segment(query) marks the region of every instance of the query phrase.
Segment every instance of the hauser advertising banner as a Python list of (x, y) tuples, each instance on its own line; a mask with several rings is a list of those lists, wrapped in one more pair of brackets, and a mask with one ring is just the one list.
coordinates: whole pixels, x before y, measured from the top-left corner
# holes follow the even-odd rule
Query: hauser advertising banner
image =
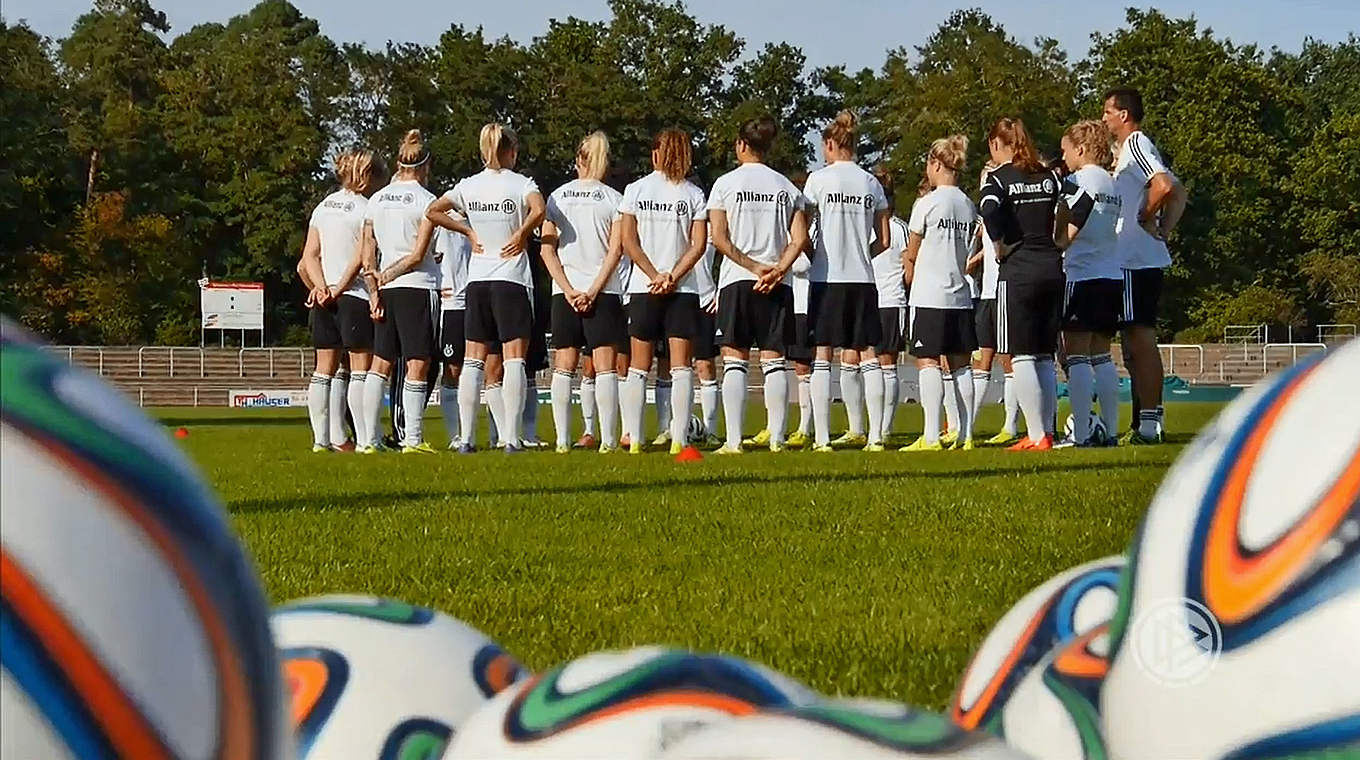
[(307, 390), (230, 390), (229, 395), (229, 403), (232, 408), (257, 409), (303, 407), (307, 407)]

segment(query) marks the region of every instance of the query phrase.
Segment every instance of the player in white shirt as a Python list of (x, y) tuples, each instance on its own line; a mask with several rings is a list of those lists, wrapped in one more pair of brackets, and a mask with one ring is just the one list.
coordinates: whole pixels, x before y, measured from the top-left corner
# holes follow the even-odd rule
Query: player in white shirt
[(1118, 327), (1123, 295), (1123, 274), (1117, 246), (1117, 225), (1121, 212), (1121, 199), (1106, 168), (1110, 162), (1110, 134), (1099, 121), (1082, 121), (1070, 127), (1060, 140), (1064, 161), (1070, 172), (1063, 182), (1066, 214), (1061, 214), (1055, 240), (1063, 250), (1066, 288), (1063, 316), (1063, 337), (1068, 366), (1069, 395), (1073, 425), (1072, 435), (1056, 447), (1105, 445), (1107, 441), (1090, 439), (1093, 393), (1099, 397), (1101, 418), (1112, 436), (1118, 425), (1118, 377), (1110, 355), (1110, 343)]
[(1123, 441), (1138, 444), (1158, 442), (1162, 437), (1162, 405), (1163, 369), (1155, 331), (1164, 270), (1172, 262), (1165, 240), (1178, 223), (1186, 205), (1186, 191), (1165, 165), (1152, 141), (1140, 130), (1144, 112), (1141, 94), (1134, 88), (1120, 87), (1104, 93), (1102, 120), (1114, 138), (1118, 149), (1113, 182), (1122, 204), (1116, 242), (1124, 271), (1123, 313), (1120, 322), (1124, 330), (1122, 345), (1132, 384), (1133, 428)]
[(424, 221), (424, 209), (434, 197), (424, 186), (430, 167), (430, 155), (419, 130), (409, 130), (398, 149), (397, 172), (387, 186), (373, 195), (367, 207), (365, 229), (366, 276), (371, 298), (371, 312), (375, 320), (374, 361), (365, 383), (364, 408), (371, 446), (376, 446), (382, 395), (394, 362), (404, 361), (404, 379), (401, 385), (402, 408), (416, 411), (404, 420), (404, 436), (400, 443), (402, 453), (431, 453), (435, 452), (423, 439), (423, 413), (428, 395), (427, 376), (435, 349), (438, 265), (432, 254), (434, 228)]
[(793, 296), (789, 272), (807, 242), (807, 224), (799, 190), (786, 177), (762, 163), (779, 132), (773, 119), (767, 116), (745, 121), (734, 144), (739, 167), (717, 179), (710, 193), (708, 207), (714, 245), (723, 258), (719, 277), (718, 330), (722, 337), (723, 372), (722, 393), (727, 441), (718, 454), (742, 454), (742, 428), (747, 390), (747, 369), (752, 345), (758, 347), (763, 377), (770, 451), (783, 451), (788, 403), (788, 386), (785, 358), (786, 347), (794, 340)]
[[(864, 445), (866, 451), (882, 451), (882, 372), (874, 351), (881, 332), (872, 259), (888, 247), (890, 236), (888, 204), (880, 182), (854, 162), (857, 140), (855, 116), (844, 110), (823, 131), (823, 154), (827, 165), (809, 175), (803, 197), (817, 224), (812, 261), (809, 313), (812, 340), (816, 348), (811, 387), (815, 430), (814, 452), (830, 452), (831, 362), (833, 349), (841, 349), (841, 389), (851, 430), (835, 442), (839, 445)], [(864, 413), (867, 400), (869, 421), (868, 438), (864, 429)]]
[(914, 443), (900, 450), (912, 452), (944, 449), (940, 441), (940, 416), (945, 394), (944, 371), (954, 377), (953, 390), (960, 413), (958, 446), (965, 450), (973, 449), (971, 411), (974, 402), (969, 357), (977, 346), (972, 313), (972, 292), (965, 275), (978, 217), (973, 203), (956, 185), (964, 165), (968, 142), (965, 136), (957, 135), (934, 141), (928, 154), (925, 173), (934, 190), (914, 203), (909, 224), (909, 238), (905, 267), (910, 285), (909, 346), (917, 364), (924, 421), (923, 435)]
[(617, 344), (626, 337), (626, 321), (620, 296), (624, 285), (618, 278), (622, 246), (618, 208), (622, 195), (602, 181), (609, 167), (609, 141), (603, 132), (594, 132), (579, 144), (576, 156), (577, 178), (552, 192), (547, 201), (541, 255), (552, 279), (551, 330), (555, 352), (551, 396), (558, 454), (570, 452), (571, 389), (582, 347), (589, 351), (596, 371), (594, 381), (598, 409), (602, 412), (600, 453), (608, 453), (617, 449), (618, 378), (614, 370)]
[[(366, 451), (370, 440), (363, 425), (363, 386), (372, 359), (373, 329), (367, 288), (359, 274), (362, 267), (361, 246), (368, 196), (376, 187), (381, 169), (372, 151), (357, 149), (343, 152), (336, 159), (335, 171), (342, 188), (326, 197), (312, 212), (299, 270), (308, 287), (313, 344), (316, 349), (315, 370), (309, 386), (308, 408), (314, 435), (313, 451), (345, 450), (347, 435), (344, 427), (346, 406), (350, 406), (356, 428), (356, 446)], [(347, 351), (351, 372), (347, 382), (341, 371), (341, 348)]]
[(461, 444), (461, 424), (457, 390), (465, 353), (465, 338), (464, 323), (468, 260), (471, 254), (470, 244), (464, 235), (441, 229), (437, 233), (435, 249), (440, 266), (440, 280), (441, 314), (439, 336), (440, 357), (444, 365), (439, 399), (441, 412), (449, 439), (449, 449), (456, 450)]
[[(664, 129), (656, 136), (652, 151), (653, 173), (626, 186), (621, 204), (624, 249), (634, 263), (630, 279), (629, 328), (631, 339), (631, 367), (623, 391), (624, 425), (630, 441), (630, 453), (642, 454), (642, 430), (646, 378), (652, 363), (654, 341), (667, 339), (674, 392), (681, 398), (692, 399), (691, 349), (699, 319), (700, 299), (695, 266), (702, 260), (707, 240), (704, 192), (687, 180), (692, 160), (689, 134), (677, 129)], [(671, 450), (676, 453), (685, 446), (690, 404), (676, 405), (671, 418)]]
[[(476, 421), (489, 347), (499, 342), (504, 359), (501, 422), (498, 426), (506, 454), (521, 452), (521, 419), (527, 393), (526, 359), (533, 327), (531, 292), (533, 283), (527, 252), (533, 233), (545, 216), (545, 202), (534, 180), (513, 171), (519, 153), (516, 133), (498, 122), (483, 126), (478, 141), (485, 170), (458, 182), (455, 187), (429, 205), (426, 215), (432, 223), (467, 236), (472, 250), (468, 265), (465, 318), (466, 354), (458, 392), (463, 443), (458, 452), (467, 454), (475, 450)], [(452, 209), (467, 219), (466, 224), (448, 215)]]
[[(875, 348), (883, 379), (883, 411), (882, 434), (884, 438), (890, 435), (894, 424), (899, 396), (898, 365), (899, 356), (905, 347), (906, 318), (908, 293), (904, 273), (904, 261), (908, 240), (908, 226), (906, 221), (894, 215), (890, 219), (890, 236), (888, 250), (872, 259), (879, 302), (881, 337)], [(894, 180), (886, 166), (880, 166), (873, 171), (883, 188), (890, 210), (894, 209)]]

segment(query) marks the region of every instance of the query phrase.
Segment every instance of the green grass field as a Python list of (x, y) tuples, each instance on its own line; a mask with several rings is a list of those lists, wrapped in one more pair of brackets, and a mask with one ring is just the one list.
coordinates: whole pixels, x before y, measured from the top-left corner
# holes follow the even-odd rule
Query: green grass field
[[(275, 601), (328, 592), (369, 592), (440, 608), (484, 630), (535, 669), (603, 648), (659, 643), (737, 654), (768, 664), (828, 693), (892, 698), (936, 708), (944, 706), (968, 657), (995, 619), (1033, 585), (1074, 564), (1122, 551), (1165, 470), (1191, 435), (1175, 435), (1167, 446), (1022, 454), (991, 450), (916, 454), (765, 452), (678, 465), (662, 452), (643, 456), (553, 453), (410, 456), (312, 455), (305, 413), (218, 410), (160, 410), (162, 422), (190, 429), (184, 445), (221, 494)], [(1206, 423), (1219, 406), (1182, 403), (1168, 410), (1172, 430), (1193, 432)], [(919, 432), (920, 409), (904, 406), (896, 425), (899, 436)], [(1000, 409), (993, 408), (978, 425), (989, 434), (998, 427)], [(434, 443), (443, 443), (442, 425), (434, 414), (425, 427)]]

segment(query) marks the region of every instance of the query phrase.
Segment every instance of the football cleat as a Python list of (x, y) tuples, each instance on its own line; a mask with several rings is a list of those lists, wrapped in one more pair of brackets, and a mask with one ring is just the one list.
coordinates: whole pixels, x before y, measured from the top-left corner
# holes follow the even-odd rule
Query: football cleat
[(725, 445), (714, 452), (718, 455), (740, 455), (745, 453), (742, 448), (733, 448)]
[(867, 444), (867, 436), (862, 434), (855, 434), (848, 432), (831, 442), (830, 445), (835, 448), (861, 448)]
[(662, 432), (652, 441), (652, 445), (658, 447), (664, 447), (671, 443), (671, 435), (668, 430)]
[(632, 455), (640, 455), (644, 453), (644, 449), (641, 443), (630, 443), (628, 446), (628, 453)]
[(806, 433), (800, 431), (796, 431), (787, 438), (786, 445), (790, 448), (800, 449), (808, 447), (812, 442), (811, 437)]
[(684, 447), (682, 443), (678, 441), (672, 441), (670, 445), (669, 453), (673, 456), (680, 454)]
[(835, 448), (829, 443), (827, 444), (818, 444), (813, 446), (811, 450), (814, 453), (835, 453)]
[(574, 445), (575, 448), (588, 449), (593, 449), (597, 447), (597, 443), (596, 439), (593, 435), (586, 433), (579, 438)]
[(573, 446), (567, 445), (557, 445), (555, 448), (555, 453), (560, 454), (567, 454), (571, 452)]
[(319, 444), (314, 444), (311, 450), (313, 454), (322, 453), (333, 453), (332, 449), (328, 446), (324, 446)]
[(991, 438), (987, 439), (984, 444), (990, 446), (1007, 446), (1015, 443), (1020, 440), (1020, 436), (1016, 433), (1007, 432), (1003, 430)]
[(403, 446), (400, 451), (403, 454), (433, 454), (438, 452), (427, 442), (422, 442), (413, 446)]
[(504, 446), (503, 451), (506, 455), (517, 455), (525, 452), (524, 446), (516, 446), (508, 444)]
[(945, 448), (941, 441), (929, 442), (923, 434), (913, 443), (898, 449), (899, 452), (943, 451)]
[(863, 449), (864, 452), (875, 453), (887, 451), (885, 445), (881, 442), (874, 442), (866, 445)]
[(768, 429), (763, 429), (755, 435), (742, 441), (742, 445), (748, 447), (763, 447), (768, 445), (772, 436)]
[(1134, 430), (1128, 432), (1118, 440), (1119, 445), (1124, 446), (1131, 446), (1154, 445), (1162, 443), (1161, 436), (1159, 435), (1150, 438), (1142, 435), (1139, 431)]
[(786, 450), (786, 444), (782, 442), (771, 440), (769, 444), (769, 450), (773, 453), (779, 453)]
[(348, 440), (343, 443), (338, 445), (331, 445), (330, 448), (333, 452), (342, 453), (348, 453), (356, 451), (356, 448), (354, 443)]
[(711, 433), (704, 437), (702, 441), (696, 443), (696, 446), (705, 450), (714, 450), (721, 447), (725, 441)]
[(948, 430), (940, 436), (939, 441), (946, 449), (952, 449), (959, 439), (959, 430)]
[(619, 450), (617, 446), (612, 446), (606, 443), (604, 443), (599, 446), (599, 450), (598, 450), (600, 454), (611, 454), (616, 452)]
[(961, 446), (957, 446), (954, 448), (958, 448), (964, 451), (970, 451), (975, 450), (975, 442), (971, 437), (964, 440)]

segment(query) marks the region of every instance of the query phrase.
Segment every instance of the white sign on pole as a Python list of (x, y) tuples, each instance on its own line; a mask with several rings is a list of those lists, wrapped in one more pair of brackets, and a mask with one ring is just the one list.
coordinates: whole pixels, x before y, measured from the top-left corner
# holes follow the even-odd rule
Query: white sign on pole
[(201, 328), (206, 329), (233, 330), (264, 330), (264, 283), (226, 282), (210, 282), (201, 285)]

